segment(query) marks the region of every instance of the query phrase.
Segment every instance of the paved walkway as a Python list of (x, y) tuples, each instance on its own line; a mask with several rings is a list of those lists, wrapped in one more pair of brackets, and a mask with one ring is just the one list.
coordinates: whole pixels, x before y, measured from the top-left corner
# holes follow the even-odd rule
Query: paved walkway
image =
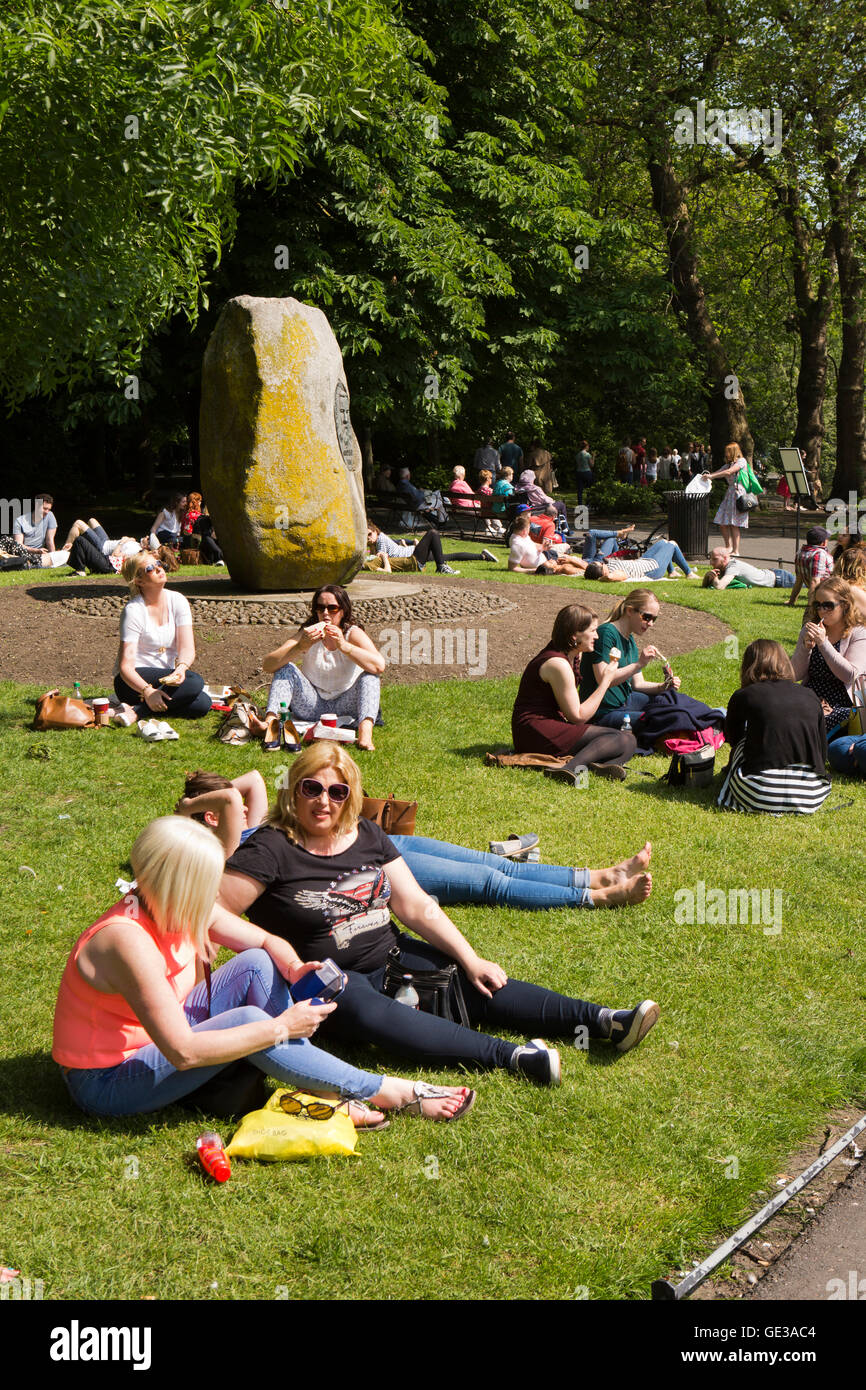
[(860, 1164), (849, 1182), (840, 1187), (820, 1214), (760, 1282), (751, 1296), (755, 1301), (815, 1300), (846, 1299), (866, 1300), (866, 1164)]

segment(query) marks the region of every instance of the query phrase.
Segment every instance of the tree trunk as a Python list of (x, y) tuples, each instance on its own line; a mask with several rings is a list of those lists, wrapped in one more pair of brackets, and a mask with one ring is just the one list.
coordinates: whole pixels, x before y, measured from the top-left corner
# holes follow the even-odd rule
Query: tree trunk
[(864, 292), (866, 288), (866, 274), (862, 260), (856, 252), (852, 226), (860, 176), (866, 167), (866, 155), (862, 149), (853, 162), (847, 176), (843, 174), (841, 159), (826, 135), (823, 142), (825, 179), (831, 212), (831, 230), (838, 271), (840, 302), (842, 314), (842, 346), (837, 379), (836, 406), (837, 422), (837, 458), (833, 486), (834, 495), (846, 499), (849, 492), (860, 495), (866, 485), (866, 411), (864, 407), (864, 368), (866, 364), (866, 323), (864, 319)]
[(835, 255), (830, 235), (825, 239), (822, 268), (817, 292), (813, 294), (809, 252), (809, 239), (800, 214), (792, 208), (785, 214), (793, 235), (792, 268), (800, 344), (800, 358), (796, 390), (797, 418), (794, 444), (803, 454), (805, 470), (816, 501), (822, 502), (823, 487), (820, 475), (820, 463), (825, 432), (824, 415), (828, 366), (828, 328), (833, 302), (832, 295), (835, 276)]
[(362, 454), (362, 473), (365, 491), (368, 495), (373, 491), (374, 475), (374, 458), (372, 440), (372, 431), (370, 425), (364, 425), (362, 432), (362, 440), (361, 444)]
[(649, 159), (648, 164), (654, 208), (663, 226), (668, 246), (669, 270), (676, 307), (683, 319), (688, 337), (700, 354), (705, 366), (706, 392), (710, 422), (710, 440), (714, 466), (720, 466), (727, 443), (736, 442), (747, 459), (751, 461), (754, 449), (742, 390), (712, 321), (699, 275), (684, 187), (666, 154), (663, 160)]
[(433, 468), (438, 468), (440, 463), (440, 443), (438, 430), (435, 426), (428, 430), (427, 437), (427, 461), (429, 466)]
[(866, 486), (866, 412), (864, 408), (864, 369), (866, 365), (866, 324), (864, 320), (864, 277), (862, 263), (852, 250), (850, 227), (833, 222), (839, 272), (840, 301), (842, 312), (842, 346), (838, 372), (836, 397), (837, 459), (833, 490), (835, 496), (847, 498), (849, 491), (860, 496)]

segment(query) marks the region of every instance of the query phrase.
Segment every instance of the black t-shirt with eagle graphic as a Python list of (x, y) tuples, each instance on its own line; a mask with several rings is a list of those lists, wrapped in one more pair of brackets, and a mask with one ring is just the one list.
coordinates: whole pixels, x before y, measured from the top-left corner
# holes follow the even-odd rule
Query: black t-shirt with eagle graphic
[(332, 958), (342, 969), (369, 972), (383, 966), (399, 934), (390, 916), (391, 884), (384, 866), (400, 858), (398, 850), (377, 824), (361, 818), (355, 843), (339, 855), (318, 856), (289, 840), (284, 832), (271, 825), (258, 828), (227, 861), (226, 870), (244, 874), (264, 886), (264, 891), (246, 912), (248, 919), (270, 933), (288, 940), (303, 960)]

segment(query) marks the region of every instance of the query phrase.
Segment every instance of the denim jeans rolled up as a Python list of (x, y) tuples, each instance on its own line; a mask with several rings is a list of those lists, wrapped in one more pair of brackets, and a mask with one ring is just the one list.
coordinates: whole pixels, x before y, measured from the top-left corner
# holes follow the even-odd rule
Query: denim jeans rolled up
[(687, 576), (692, 572), (678, 545), (674, 542), (668, 540), (657, 542), (649, 547), (642, 558), (655, 561), (656, 567), (655, 571), (646, 575), (647, 579), (662, 579), (676, 564)]
[[(232, 1063), (228, 1062), (178, 1071), (153, 1042), (141, 1048), (115, 1067), (71, 1070), (63, 1074), (74, 1102), (90, 1115), (121, 1116), (154, 1112), (192, 1093)], [(241, 953), (212, 974), (210, 1018), (206, 983), (197, 985), (184, 1002), (183, 1011), (194, 1032), (225, 1030), (276, 1017), (292, 1005), (290, 989), (265, 950), (253, 949)], [(369, 1099), (381, 1089), (382, 1077), (351, 1067), (303, 1038), (289, 1039), (252, 1054), (247, 1059), (267, 1075), (292, 1088), (336, 1093), (343, 1098)]]
[(536, 863), (521, 863), (488, 853), (420, 836), (391, 835), (391, 839), (422, 888), (444, 906), (459, 904), (502, 906), (531, 910), (542, 910), (560, 907), (592, 907), (588, 870)]

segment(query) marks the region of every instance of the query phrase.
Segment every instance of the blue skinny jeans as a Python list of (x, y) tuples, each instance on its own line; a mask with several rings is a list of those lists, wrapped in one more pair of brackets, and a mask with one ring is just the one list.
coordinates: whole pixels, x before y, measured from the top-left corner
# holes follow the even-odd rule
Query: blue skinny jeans
[[(222, 1063), (179, 1072), (151, 1042), (114, 1067), (72, 1070), (63, 1073), (73, 1101), (86, 1113), (101, 1116), (124, 1116), (156, 1111), (192, 1093), (231, 1063)], [(194, 1032), (232, 1029), (279, 1015), (292, 1004), (290, 989), (265, 950), (251, 949), (241, 953), (213, 973), (211, 1015), (208, 1019), (207, 983), (198, 984), (184, 1000), (183, 1010)], [(369, 1099), (381, 1089), (383, 1077), (359, 1070), (319, 1049), (307, 1039), (291, 1039), (250, 1055), (248, 1060), (282, 1084), (299, 1090), (336, 1092), (343, 1098)]]
[(582, 558), (588, 562), (611, 555), (619, 546), (616, 531), (594, 529), (586, 532), (583, 543)]
[(541, 910), (559, 907), (593, 907), (589, 888), (590, 870), (543, 864), (516, 862), (499, 856), (420, 836), (391, 835), (391, 839), (422, 888), (444, 906), (461, 903), (470, 905), (505, 906), (531, 910)]
[(646, 578), (659, 579), (672, 572), (674, 565), (678, 566), (687, 577), (692, 572), (679, 547), (675, 542), (668, 540), (657, 542), (649, 547), (642, 558), (655, 560), (656, 564), (655, 572), (648, 574)]

